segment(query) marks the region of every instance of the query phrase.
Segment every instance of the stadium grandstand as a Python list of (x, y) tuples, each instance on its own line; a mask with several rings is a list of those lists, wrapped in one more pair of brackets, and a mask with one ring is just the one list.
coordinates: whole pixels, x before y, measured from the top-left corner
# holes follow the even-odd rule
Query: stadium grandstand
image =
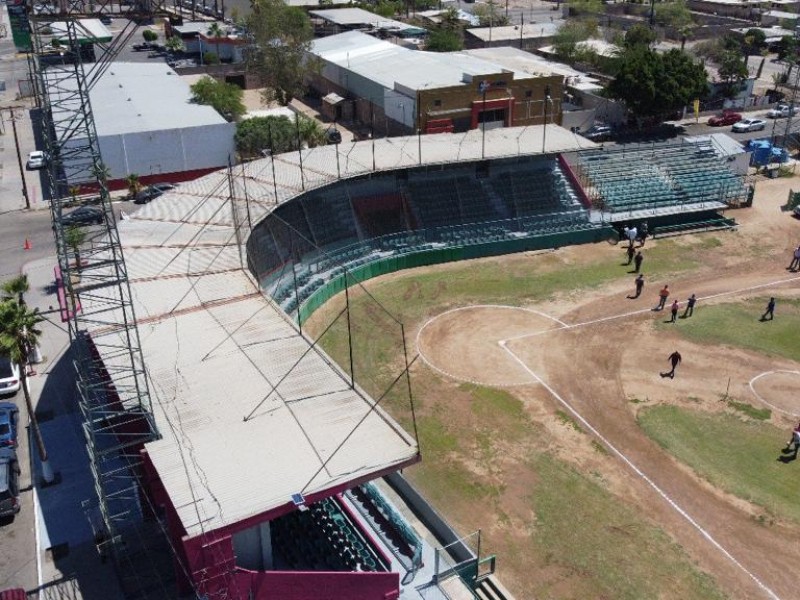
[[(709, 155), (697, 166), (712, 185), (694, 187), (679, 165), (705, 148), (677, 143), (619, 163), (618, 150), (604, 150), (558, 126), (533, 126), (358, 142), (315, 148), (253, 161), (182, 184), (118, 223), (160, 439), (142, 447), (144, 492), (132, 510), (164, 530), (179, 592), (209, 598), (247, 599), (508, 598), (491, 574), (495, 557), (481, 556), (474, 536), (459, 536), (397, 472), (420, 461), (409, 369), (412, 362), (402, 325), (361, 287), (361, 280), (410, 266), (606, 239), (619, 207), (630, 217), (637, 198), (648, 192), (633, 185), (623, 188), (603, 165), (657, 175), (666, 192), (646, 207), (649, 221), (703, 218), (746, 189), (729, 178), (725, 158)], [(344, 345), (375, 344), (398, 358), (393, 373), (373, 373), (367, 364), (333, 360), (323, 349), (323, 336), (339, 331)], [(95, 349), (110, 386), (117, 385), (113, 333), (100, 322), (89, 334), (107, 340)], [(304, 326), (314, 310), (343, 289), (346, 309), (327, 316), (319, 338), (312, 338)], [(75, 286), (83, 311), (90, 311), (101, 288)]]

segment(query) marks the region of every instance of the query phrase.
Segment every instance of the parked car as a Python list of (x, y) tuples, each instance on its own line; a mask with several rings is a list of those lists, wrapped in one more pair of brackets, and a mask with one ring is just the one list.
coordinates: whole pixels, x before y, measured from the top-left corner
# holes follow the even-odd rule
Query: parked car
[(134, 202), (138, 204), (144, 204), (160, 196), (164, 193), (175, 188), (176, 186), (170, 183), (155, 183), (140, 190), (135, 197)]
[(766, 126), (766, 120), (755, 118), (747, 118), (735, 123), (732, 127), (732, 132), (747, 132), (764, 130)]
[(796, 108), (793, 106), (785, 104), (779, 104), (779, 105), (771, 109), (767, 112), (767, 117), (775, 119), (780, 118), (787, 118), (794, 115), (796, 112)]
[(104, 215), (102, 209), (92, 206), (82, 206), (67, 214), (62, 216), (61, 223), (66, 226), (75, 225), (79, 225), (102, 224), (104, 220)]
[(713, 116), (709, 118), (708, 123), (709, 126), (727, 126), (732, 125), (742, 120), (742, 115), (732, 111), (723, 111), (722, 113)]
[(17, 430), (19, 409), (16, 405), (10, 402), (0, 402), (0, 447), (7, 447), (16, 448), (18, 444), (17, 437)]
[(112, 23), (112, 19), (109, 15), (105, 14), (99, 15), (99, 19), (103, 24), (108, 25)]
[(609, 140), (613, 137), (613, 131), (611, 127), (606, 125), (594, 125), (580, 135), (593, 141), (599, 142)]
[(39, 150), (30, 152), (28, 157), (27, 164), (27, 169), (32, 170), (36, 170), (41, 169), (45, 167), (47, 163), (47, 156), (45, 152)]
[(17, 393), (20, 388), (20, 375), (18, 365), (14, 363), (6, 356), (0, 356), (0, 394), (5, 395), (12, 395)]
[(7, 517), (15, 515), (19, 512), (20, 506), (18, 498), (19, 494), (19, 478), (20, 470), (16, 452), (10, 448), (0, 448), (0, 517)]
[(796, 206), (793, 211), (794, 216), (800, 218), (800, 206)]

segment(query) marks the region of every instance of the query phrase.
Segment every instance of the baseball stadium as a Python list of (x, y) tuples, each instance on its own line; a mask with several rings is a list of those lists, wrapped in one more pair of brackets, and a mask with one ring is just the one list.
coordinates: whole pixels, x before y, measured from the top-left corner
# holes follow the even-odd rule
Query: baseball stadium
[[(308, 149), (249, 162), (182, 184), (118, 223), (159, 437), (142, 448), (144, 493), (136, 510), (157, 515), (173, 555), (172, 572), (180, 592), (211, 598), (301, 599), (451, 598), (789, 599), (797, 596), (795, 568), (800, 558), (797, 456), (782, 450), (800, 413), (800, 274), (785, 268), (800, 238), (798, 222), (780, 210), (788, 189), (782, 180), (749, 180), (726, 145), (712, 138), (601, 147), (555, 125), (369, 140)], [(619, 229), (645, 223), (651, 236), (637, 242), (645, 283), (642, 295), (634, 296), (634, 271)], [(113, 331), (99, 323), (90, 333), (106, 374), (115, 381)], [(681, 309), (677, 318), (653, 308), (664, 285)], [(672, 378), (663, 375), (675, 350), (683, 357)], [(777, 301), (770, 319), (761, 316), (770, 297)], [(91, 313), (93, 298), (86, 293), (80, 303)], [(685, 310), (690, 295), (698, 299), (693, 311)]]

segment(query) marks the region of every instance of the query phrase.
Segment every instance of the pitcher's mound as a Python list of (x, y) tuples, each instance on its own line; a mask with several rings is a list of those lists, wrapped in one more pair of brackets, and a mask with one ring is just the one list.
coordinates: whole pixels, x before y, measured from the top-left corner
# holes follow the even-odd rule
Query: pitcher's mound
[(553, 319), (529, 309), (514, 307), (480, 305), (454, 309), (434, 317), (424, 324), (417, 337), (417, 347), (421, 357), (430, 366), (441, 373), (457, 380), (495, 387), (513, 386), (534, 383), (536, 379), (499, 345), (499, 341), (555, 328), (559, 326)]

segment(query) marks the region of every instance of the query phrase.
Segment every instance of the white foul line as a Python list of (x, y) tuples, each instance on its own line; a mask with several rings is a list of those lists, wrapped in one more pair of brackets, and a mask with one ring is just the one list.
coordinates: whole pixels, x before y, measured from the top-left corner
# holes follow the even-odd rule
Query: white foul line
[(777, 411), (790, 416), (800, 416), (800, 414), (782, 409), (768, 402), (755, 390), (754, 383), (761, 378), (767, 375), (778, 373), (787, 373), (800, 375), (800, 371), (786, 370), (774, 370), (764, 372), (757, 375), (750, 380), (749, 385), (751, 391), (759, 401)]
[(448, 314), (459, 311), (480, 308), (491, 308), (498, 309), (519, 310), (532, 313), (557, 323), (563, 328), (569, 327), (568, 324), (552, 316), (531, 308), (489, 304), (481, 304), (453, 308), (433, 316), (428, 319), (418, 331), (415, 341), (417, 352), (424, 363), (433, 370), (451, 379), (479, 386), (505, 388), (526, 385), (526, 382), (516, 383), (492, 383), (479, 381), (463, 377), (457, 376), (435, 365), (424, 353), (421, 347), (420, 340), (422, 332), (431, 324), (438, 319)]
[[(794, 281), (800, 280), (800, 276), (797, 276), (780, 280), (743, 288), (732, 290), (698, 298), (698, 300), (708, 300), (720, 297), (738, 294), (763, 288), (771, 287)], [(653, 312), (653, 309), (641, 309), (635, 311), (604, 317), (588, 321), (571, 324), (564, 324), (560, 329), (571, 329), (600, 323), (646, 313)], [(538, 336), (555, 330), (553, 328), (548, 330), (542, 330), (527, 334), (523, 334), (503, 340), (507, 342)], [(560, 323), (563, 323), (555, 318), (548, 317)], [(686, 303), (679, 303), (680, 306)]]
[(698, 531), (708, 541), (737, 567), (747, 575), (773, 600), (781, 600), (778, 596), (735, 558), (717, 541), (701, 525), (673, 500), (651, 479), (626, 456), (598, 431), (548, 384), (528, 367), (507, 345), (508, 340), (501, 340), (499, 344), (517, 363), (537, 381), (559, 402), (594, 435), (599, 439), (640, 477), (676, 511)]

